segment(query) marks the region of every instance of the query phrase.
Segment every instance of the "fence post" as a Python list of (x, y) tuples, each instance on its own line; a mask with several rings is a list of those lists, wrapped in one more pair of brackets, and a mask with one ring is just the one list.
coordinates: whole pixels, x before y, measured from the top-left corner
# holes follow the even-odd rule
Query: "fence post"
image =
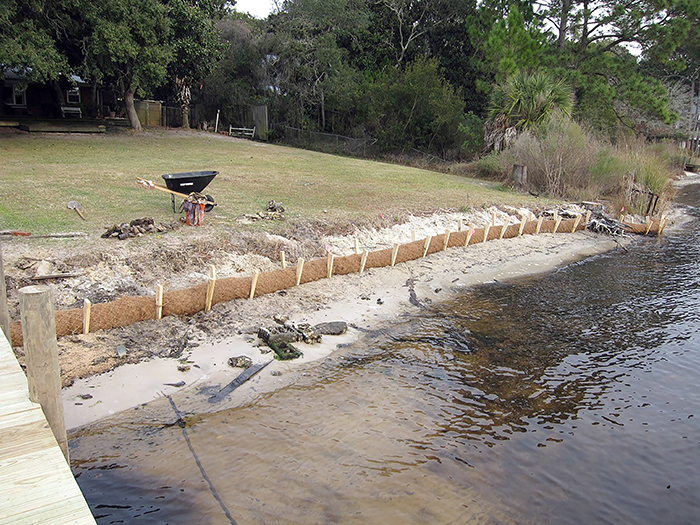
[(3, 267), (2, 248), (0, 243), (0, 329), (2, 329), (8, 341), (12, 341), (11, 334), (11, 326), (7, 301), (6, 288), (6, 284)]
[(55, 312), (51, 290), (47, 285), (25, 287), (19, 290), (20, 312), (27, 369), (27, 375), (30, 400), (40, 404), (57, 441), (67, 461), (69, 461), (69, 453), (62, 402), (60, 368), (58, 358), (58, 349), (56, 337)]

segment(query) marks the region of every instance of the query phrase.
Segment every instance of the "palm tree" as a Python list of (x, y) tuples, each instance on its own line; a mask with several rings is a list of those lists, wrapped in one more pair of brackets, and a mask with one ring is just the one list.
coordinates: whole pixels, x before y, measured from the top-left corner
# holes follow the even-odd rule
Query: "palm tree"
[(504, 132), (508, 128), (516, 128), (517, 132), (528, 130), (534, 130), (550, 116), (555, 109), (567, 116), (571, 116), (574, 104), (572, 89), (563, 81), (554, 79), (549, 73), (543, 72), (530, 73), (522, 71), (517, 71), (502, 84), (497, 85), (493, 93), (489, 113), (489, 119), (496, 129), (501, 128)]

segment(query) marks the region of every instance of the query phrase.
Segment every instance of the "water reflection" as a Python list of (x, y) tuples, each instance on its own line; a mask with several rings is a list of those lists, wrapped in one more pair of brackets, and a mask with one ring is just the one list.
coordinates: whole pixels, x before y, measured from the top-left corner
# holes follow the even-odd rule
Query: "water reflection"
[(700, 393), (695, 386), (700, 375), (700, 315), (698, 222), (692, 222), (680, 233), (576, 264), (547, 276), (482, 286), (376, 332), (321, 363), (313, 364), (299, 383), (260, 400), (254, 406), (208, 414), (186, 414), (182, 421), (164, 399), (75, 436), (71, 451), (78, 480), (101, 523), (231, 523), (221, 508), (226, 507), (238, 523), (693, 523), (700, 517), (696, 496), (700, 473)]

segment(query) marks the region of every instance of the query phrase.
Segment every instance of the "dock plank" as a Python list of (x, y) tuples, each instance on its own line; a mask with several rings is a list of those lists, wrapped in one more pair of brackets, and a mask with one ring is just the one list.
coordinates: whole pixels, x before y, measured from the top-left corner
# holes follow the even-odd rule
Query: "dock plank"
[(0, 525), (38, 524), (47, 525), (94, 525), (95, 521), (39, 405), (29, 400), (26, 377), (5, 337), (0, 330)]

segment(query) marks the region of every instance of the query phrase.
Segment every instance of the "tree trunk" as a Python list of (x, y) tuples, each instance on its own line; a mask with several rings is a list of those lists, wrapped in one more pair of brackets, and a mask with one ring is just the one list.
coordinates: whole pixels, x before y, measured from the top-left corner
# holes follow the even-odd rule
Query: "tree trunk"
[(572, 0), (561, 0), (561, 10), (559, 24), (559, 32), (557, 46), (561, 50), (564, 46), (566, 41), (566, 35), (568, 28), (568, 20), (569, 14), (571, 7)]
[(131, 128), (137, 131), (141, 131), (142, 127), (135, 109), (134, 102), (134, 96), (136, 88), (133, 84), (130, 84), (128, 88), (124, 90), (124, 100), (126, 108), (127, 116), (129, 120)]
[(189, 106), (187, 105), (183, 105), (182, 108), (182, 128), (186, 129), (190, 129), (189, 110)]
[(190, 129), (189, 112), (189, 108), (191, 100), (191, 91), (189, 79), (177, 77), (175, 81), (178, 91), (178, 98), (181, 105), (182, 121), (182, 128), (186, 129)]

